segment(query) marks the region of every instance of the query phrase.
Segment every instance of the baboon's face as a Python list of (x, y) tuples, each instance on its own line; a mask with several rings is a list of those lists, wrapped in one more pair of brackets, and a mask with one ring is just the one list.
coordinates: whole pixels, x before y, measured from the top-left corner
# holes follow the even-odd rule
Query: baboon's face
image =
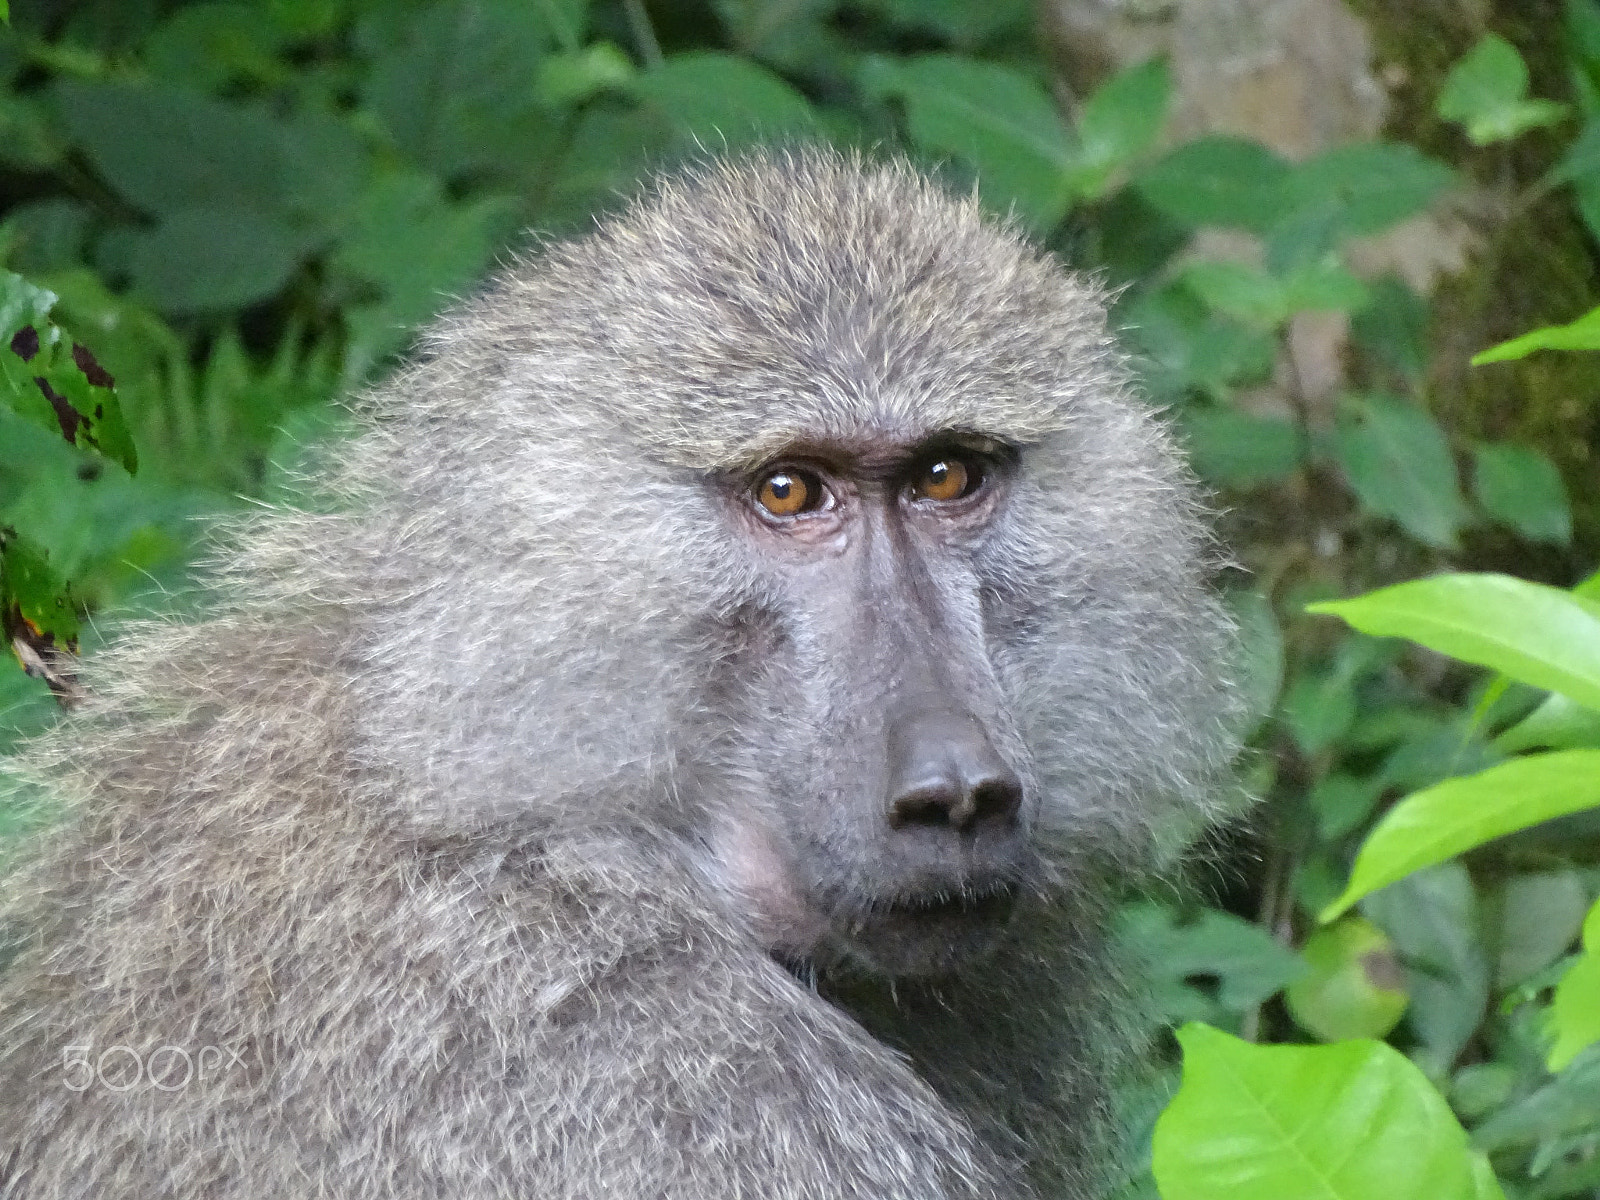
[(729, 722), (741, 744), (729, 751), (755, 803), (726, 813), (716, 836), (717, 859), (776, 951), (793, 956), (845, 955), (892, 974), (942, 972), (980, 952), (999, 936), (1035, 866), (1029, 838), (1038, 799), (992, 655), (995, 587), (986, 584), (994, 532), (1014, 500), (1020, 457), (995, 440), (955, 433), (795, 443), (753, 472), (722, 481), (725, 518), (757, 584), (737, 620), (746, 650)]

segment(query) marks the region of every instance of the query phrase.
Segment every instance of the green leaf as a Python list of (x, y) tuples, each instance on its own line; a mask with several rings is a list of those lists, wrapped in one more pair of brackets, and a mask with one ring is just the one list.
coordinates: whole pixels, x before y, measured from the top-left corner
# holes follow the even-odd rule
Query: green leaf
[(1394, 520), (1419, 541), (1443, 549), (1454, 549), (1458, 532), (1470, 515), (1459, 490), (1454, 460), (1442, 431), (1425, 410), (1395, 399), (1373, 396), (1353, 404), (1334, 437), (1335, 454), (1348, 482), (1367, 510)]
[(902, 26), (936, 34), (959, 46), (974, 46), (1009, 30), (1024, 34), (1035, 12), (1028, 0), (995, 0), (982, 4), (974, 4), (969, 0), (868, 0), (868, 7), (881, 11)]
[(1258, 142), (1221, 135), (1209, 135), (1183, 144), (1138, 175), (1136, 184), (1149, 203), (1176, 219), (1195, 226), (1210, 225), (1245, 228), (1262, 233), (1285, 214), (1284, 186), (1290, 174), (1289, 164)]
[(1430, 316), (1428, 304), (1397, 276), (1387, 275), (1369, 285), (1369, 303), (1351, 316), (1351, 332), (1358, 344), (1390, 368), (1400, 373), (1413, 383), (1420, 382), (1426, 374), (1429, 358), (1428, 328)]
[(957, 156), (977, 170), (980, 186), (989, 202), (1001, 208), (1014, 203), (1037, 229), (1049, 229), (1062, 218), (1070, 201), (1072, 181), (1067, 174), (1076, 162), (1074, 140), (1045, 89), (1032, 78), (1013, 68), (954, 55), (932, 54), (901, 60), (873, 57), (863, 65), (863, 84), (869, 93), (903, 100), (910, 137), (924, 150)]
[(749, 59), (721, 51), (691, 51), (669, 56), (664, 63), (636, 77), (636, 92), (663, 112), (682, 138), (713, 147), (735, 144), (762, 138), (780, 138), (814, 131), (816, 116), (808, 100), (779, 76)]
[(1246, 728), (1252, 732), (1271, 715), (1283, 685), (1285, 656), (1283, 635), (1270, 601), (1259, 591), (1235, 588), (1226, 594), (1225, 601), (1238, 626), (1238, 660), (1241, 666), (1240, 691), (1246, 707)]
[(1600, 711), (1585, 707), (1558, 693), (1552, 693), (1529, 715), (1496, 737), (1494, 747), (1502, 753), (1511, 754), (1538, 748), (1562, 749), (1591, 747), (1600, 748)]
[(1409, 1000), (1402, 971), (1389, 938), (1379, 929), (1361, 917), (1349, 917), (1335, 925), (1313, 932), (1300, 951), (1310, 970), (1289, 985), (1284, 996), (1291, 1014), (1300, 1026), (1326, 1042), (1357, 1038), (1382, 1038), (1400, 1021)]
[(1530, 128), (1556, 123), (1566, 114), (1566, 106), (1542, 99), (1527, 100), (1528, 72), (1521, 56), (1509, 42), (1491, 32), (1451, 69), (1438, 98), (1435, 110), (1441, 118), (1463, 124), (1471, 141), (1480, 146), (1512, 138)]
[[(1544, 1143), (1571, 1133), (1587, 1140), (1600, 1125), (1600, 1054), (1592, 1050), (1581, 1054), (1555, 1078), (1529, 1095), (1491, 1116), (1473, 1131), (1472, 1142), (1487, 1153), (1514, 1146)], [(1563, 1191), (1541, 1194), (1580, 1200), (1581, 1195)]]
[(87, 347), (67, 338), (48, 316), (58, 297), (12, 273), (0, 270), (0, 402), (12, 411), (82, 449), (93, 451), (133, 472), (137, 466), (137, 457), (112, 380)]
[(1322, 234), (1330, 246), (1343, 238), (1376, 234), (1427, 209), (1457, 178), (1449, 167), (1428, 157), (1409, 144), (1375, 141), (1354, 143), (1331, 149), (1293, 168), (1281, 184), (1281, 201), (1288, 224), (1301, 228), (1314, 219), (1323, 220)]
[(1342, 914), (1353, 902), (1423, 867), (1439, 863), (1501, 836), (1562, 816), (1600, 805), (1600, 750), (1570, 750), (1518, 758), (1463, 778), (1452, 779), (1408, 796), (1382, 817), (1359, 851), (1346, 890), (1318, 916), (1325, 923)]
[[(1357, 777), (1340, 771), (1323, 776), (1312, 788), (1307, 798), (1308, 805), (1317, 817), (1317, 830), (1323, 841), (1334, 841), (1353, 831), (1366, 822), (1377, 802), (1383, 781), (1367, 777)], [(1336, 886), (1325, 899), (1331, 900), (1338, 890)]]
[(247, 209), (258, 212), (316, 214), (305, 207), (305, 197), (324, 198), (327, 187), (318, 173), (347, 169), (342, 163), (307, 158), (296, 151), (304, 132), (300, 126), (280, 122), (260, 111), (169, 87), (82, 80), (60, 80), (54, 94), (64, 122), (100, 173), (127, 199), (156, 216), (203, 207), (226, 211)]
[[(11, 271), (0, 271), (0, 341), (7, 343), (24, 326), (43, 327), (57, 298), (56, 294), (31, 283)], [(48, 334), (41, 329), (41, 337), (48, 339)]]
[(1475, 366), (1496, 362), (1520, 359), (1535, 351), (1543, 349), (1564, 350), (1589, 350), (1600, 349), (1600, 307), (1566, 324), (1540, 328), (1480, 352), (1472, 357), (1471, 364)]
[(1197, 409), (1181, 414), (1179, 421), (1193, 466), (1205, 480), (1225, 486), (1248, 488), (1282, 480), (1301, 468), (1305, 445), (1300, 431), (1291, 421), (1257, 416), (1232, 409)]
[(1480, 504), (1492, 518), (1510, 527), (1529, 540), (1568, 546), (1572, 537), (1572, 516), (1563, 480), (1557, 467), (1539, 450), (1510, 443), (1481, 444), (1474, 448), (1475, 469), (1473, 477), (1474, 492)]
[(181, 313), (242, 307), (266, 299), (281, 290), (301, 261), (305, 248), (302, 237), (283, 219), (245, 209), (196, 207), (168, 211), (153, 229), (135, 234), (129, 267), (134, 289), (163, 312)]
[(1259, 1004), (1305, 972), (1305, 965), (1293, 951), (1279, 943), (1269, 932), (1240, 918), (1212, 909), (1202, 909), (1192, 921), (1182, 921), (1170, 910), (1152, 902), (1128, 905), (1118, 916), (1117, 931), (1118, 941), (1145, 964), (1152, 977), (1177, 983), (1197, 976), (1217, 979), (1218, 1002), (1226, 1009), (1240, 1013)]
[(1148, 388), (1161, 399), (1180, 400), (1197, 391), (1226, 405), (1231, 402), (1235, 385), (1264, 381), (1271, 376), (1276, 350), (1273, 333), (1224, 316), (1204, 303), (1186, 283), (1174, 282), (1135, 297), (1116, 314), (1141, 357), (1141, 372)]
[(373, 66), (362, 93), (363, 104), (388, 132), (397, 148), (416, 164), (448, 177), (524, 160), (536, 163), (539, 151), (551, 141), (555, 132), (543, 110), (537, 82), (542, 58), (557, 38), (543, 3), (485, 4), (462, 0), (441, 0), (420, 11), (401, 40), (387, 50)]
[(0, 620), (4, 621), (8, 635), (17, 636), (10, 623), (17, 617), (27, 624), (28, 632), (48, 645), (75, 652), (80, 629), (79, 621), (67, 581), (47, 562), (47, 553), (40, 546), (8, 527), (0, 529)]
[(1289, 1196), (1323, 1200), (1501, 1200), (1499, 1189), (1472, 1151), (1450, 1108), (1417, 1067), (1384, 1043), (1362, 1040), (1318, 1047), (1253, 1045), (1206, 1026), (1190, 1023), (1176, 1033), (1185, 1055), (1182, 1087), (1155, 1127), (1153, 1169), (1164, 1200), (1278, 1200)]
[(1562, 184), (1591, 181), (1600, 174), (1600, 119), (1591, 119), (1567, 148), (1566, 152), (1549, 173), (1543, 181), (1544, 186), (1554, 187)]
[(441, 309), (455, 295), (465, 290), (483, 272), (502, 236), (508, 232), (513, 208), (503, 197), (483, 193), (470, 205), (447, 202), (436, 177), (398, 171), (377, 177), (357, 205), (346, 236), (333, 257), (334, 266), (380, 288), (383, 296), (381, 303), (348, 309), (345, 316), (352, 329), (350, 356), (356, 374), (403, 343), (410, 329)]
[(1120, 71), (1083, 102), (1076, 128), (1079, 142), (1071, 171), (1074, 189), (1080, 196), (1100, 197), (1113, 173), (1149, 150), (1159, 136), (1168, 110), (1172, 86), (1170, 72), (1164, 60), (1156, 59)]
[(1369, 293), (1365, 284), (1330, 255), (1317, 260), (1302, 263), (1283, 280), (1284, 301), (1290, 312), (1309, 311), (1354, 311), (1366, 306)]
[(1498, 574), (1457, 573), (1406, 582), (1347, 600), (1309, 605), (1307, 611), (1337, 615), (1362, 632), (1378, 636), (1409, 638), (1441, 653), (1496, 670), (1534, 686), (1561, 693), (1592, 708), (1600, 709), (1600, 603), (1548, 586)]
[(579, 50), (546, 56), (540, 68), (538, 78), (539, 96), (548, 107), (560, 107), (577, 104), (607, 89), (624, 89), (632, 83), (637, 73), (631, 61), (623, 51), (612, 42), (603, 41), (593, 43)]
[(1281, 282), (1258, 268), (1237, 261), (1196, 261), (1183, 271), (1183, 281), (1212, 308), (1258, 327), (1272, 328), (1287, 320), (1293, 311)]
[(1459, 861), (1449, 861), (1413, 873), (1366, 898), (1362, 905), (1364, 915), (1391, 937), (1399, 954), (1411, 999), (1405, 1021), (1418, 1044), (1411, 1056), (1432, 1075), (1441, 1076), (1451, 1068), (1482, 1023), (1490, 993), (1491, 969), (1481, 938), (1480, 907), (1471, 877)]
[(1564, 1070), (1582, 1050), (1600, 1041), (1600, 901), (1589, 910), (1583, 929), (1584, 953), (1570, 966), (1557, 985), (1550, 1011), (1550, 1027), (1556, 1038), (1546, 1061), (1552, 1073)]
[(1501, 885), (1492, 944), (1498, 952), (1495, 973), (1497, 989), (1505, 993), (1549, 967), (1564, 955), (1581, 931), (1588, 902), (1583, 876), (1576, 869), (1568, 868), (1511, 874)]
[(239, 3), (201, 3), (178, 9), (146, 40), (142, 53), (146, 68), (156, 77), (198, 91), (218, 91), (238, 78), (280, 84), (290, 72), (276, 57), (285, 40), (282, 28), (262, 6)]

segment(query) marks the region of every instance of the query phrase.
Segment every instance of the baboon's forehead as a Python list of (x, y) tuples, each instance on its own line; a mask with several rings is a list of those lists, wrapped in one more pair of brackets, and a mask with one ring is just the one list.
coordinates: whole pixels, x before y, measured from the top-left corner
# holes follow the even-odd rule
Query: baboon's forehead
[(662, 453), (702, 467), (755, 460), (792, 439), (890, 435), (909, 440), (943, 431), (966, 431), (1016, 443), (1037, 440), (1068, 425), (1082, 402), (1121, 391), (1121, 364), (1105, 330), (1102, 294), (967, 199), (952, 198), (903, 165), (871, 165), (817, 150), (750, 156), (669, 179), (591, 237), (550, 255), (547, 280), (564, 323), (593, 355), (614, 394), (620, 422), (639, 414), (639, 432)]

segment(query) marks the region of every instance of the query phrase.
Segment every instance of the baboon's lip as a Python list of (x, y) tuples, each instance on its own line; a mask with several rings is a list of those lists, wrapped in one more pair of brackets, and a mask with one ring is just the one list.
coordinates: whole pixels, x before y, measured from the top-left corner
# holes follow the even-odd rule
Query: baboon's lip
[(1001, 919), (1009, 914), (1016, 901), (1016, 890), (1008, 884), (1000, 883), (981, 888), (960, 888), (945, 892), (930, 892), (893, 898), (883, 908), (887, 915), (920, 918)]

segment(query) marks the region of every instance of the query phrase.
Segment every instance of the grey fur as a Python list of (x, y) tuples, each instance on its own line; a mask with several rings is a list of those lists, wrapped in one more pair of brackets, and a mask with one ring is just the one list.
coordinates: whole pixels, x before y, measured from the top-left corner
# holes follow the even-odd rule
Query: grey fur
[[(1217, 815), (1232, 746), (1227, 623), (1205, 589), (1206, 541), (1188, 479), (1160, 425), (1133, 396), (1095, 287), (906, 168), (799, 150), (754, 155), (669, 176), (596, 232), (518, 263), (429, 333), (416, 360), (361, 406), (361, 435), (323, 480), (341, 499), (329, 512), (270, 511), (228, 531), (208, 616), (134, 628), (90, 667), (91, 704), (13, 765), (73, 805), (6, 882), (0, 927), (31, 933), (0, 983), (0, 1194), (14, 1198), (527, 1196), (905, 1200), (1095, 1194), (1106, 1082), (1124, 1040), (1102, 928), (1112, 882), (1160, 863)], [(1034, 868), (1002, 943), (976, 965), (893, 979), (846, 950), (782, 967), (725, 849), (752, 828), (803, 856), (808, 881), (871, 910), (874, 858), (854, 826), (786, 834), (855, 784), (841, 774), (875, 694), (852, 679), (894, 670), (838, 646), (807, 659), (808, 632), (785, 629), (728, 514), (725, 484), (797, 441), (908, 438), (953, 430), (1020, 448), (1007, 508), (961, 570), (971, 586), (938, 620), (970, 630), (1006, 753), (1028, 785)], [(203, 1068), (183, 1087), (113, 1089), (134, 1060), (169, 1045)], [(171, 1086), (184, 1060), (166, 1051), (156, 1067)]]

